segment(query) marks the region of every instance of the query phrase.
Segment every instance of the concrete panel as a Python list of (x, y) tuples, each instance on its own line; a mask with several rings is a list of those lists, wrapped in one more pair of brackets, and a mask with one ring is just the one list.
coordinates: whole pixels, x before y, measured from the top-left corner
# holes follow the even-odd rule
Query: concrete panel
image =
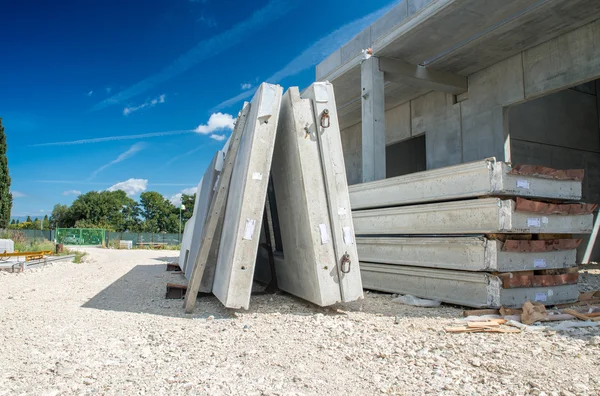
[[(317, 138), (317, 133), (311, 101), (301, 99), (297, 87), (292, 87), (283, 96), (272, 168), (273, 183), (277, 200), (277, 208), (284, 252), (287, 258), (284, 265), (276, 265), (276, 274), (279, 288), (289, 293), (321, 306), (331, 305), (341, 301), (335, 250), (332, 241), (322, 242), (321, 232), (330, 233), (331, 227), (323, 173), (320, 169), (321, 161)], [(310, 124), (310, 130), (304, 129)], [(310, 132), (310, 138), (305, 137)]]
[(362, 182), (362, 162), (361, 123), (352, 126), (341, 131), (342, 146), (347, 178), (349, 184), (357, 184)]
[(404, 207), (356, 211), (352, 212), (356, 232), (358, 236), (375, 235), (449, 235), (503, 233), (535, 233), (578, 234), (591, 233), (593, 225), (593, 215), (542, 215), (534, 213), (515, 211), (515, 201), (492, 198), (410, 206)]
[[(489, 196), (517, 196), (535, 198), (579, 201), (582, 195), (582, 182), (569, 180), (555, 180), (530, 176), (510, 175), (512, 168), (504, 163), (491, 159), (432, 170), (374, 182), (355, 185), (350, 188), (350, 197), (353, 210), (382, 207), (400, 206), (418, 203), (450, 201)], [(538, 161), (534, 161), (533, 165), (539, 165)], [(570, 167), (561, 167), (559, 169), (567, 169)]]
[(595, 96), (573, 90), (565, 90), (514, 106), (509, 109), (509, 127), (511, 139), (515, 139), (589, 151), (600, 152), (600, 132), (598, 123), (597, 104)]
[(282, 90), (280, 86), (262, 83), (252, 101), (250, 114), (242, 136), (230, 183), (230, 190), (227, 203), (213, 288), (213, 293), (227, 308), (244, 308), (248, 310), (253, 281), (253, 275), (259, 240), (259, 233), (261, 227), (272, 158), (280, 109)]
[(400, 294), (408, 294), (423, 298), (436, 300), (449, 303), (477, 308), (497, 308), (502, 307), (521, 308), (526, 301), (539, 302), (549, 306), (577, 301), (579, 294), (577, 285), (569, 285), (550, 287), (503, 289), (499, 278), (485, 273), (399, 266), (361, 262), (361, 271), (363, 275), (364, 288), (368, 289)]
[(501, 116), (502, 107), (524, 99), (523, 84), (523, 72), (521, 55), (517, 55), (469, 77), (469, 99), (460, 103), (462, 114), (462, 135), (463, 161), (467, 162), (494, 156), (503, 160), (505, 153), (505, 138)]
[(387, 33), (400, 24), (405, 20), (408, 15), (408, 1), (403, 1), (397, 5), (371, 25), (371, 36), (373, 41)]
[(573, 149), (553, 146), (538, 143), (521, 141), (516, 139), (511, 139), (511, 149), (514, 163), (548, 166), (560, 169), (585, 169), (585, 176), (582, 187), (582, 200), (586, 202), (595, 203), (600, 203), (600, 154)]
[(411, 266), (469, 271), (505, 272), (539, 270), (543, 262), (543, 269), (557, 269), (570, 268), (576, 266), (576, 250), (528, 253), (503, 252), (503, 243), (495, 240), (488, 240), (483, 237), (434, 237), (380, 238), (357, 238), (358, 253), (361, 262)]
[(583, 82), (595, 79), (600, 76), (600, 48), (597, 44), (600, 36), (600, 19), (594, 22), (524, 52), (523, 59), (525, 74), (525, 94), (528, 99), (571, 86), (577, 85)]
[(406, 140), (412, 137), (411, 128), (411, 111), (410, 102), (404, 104), (388, 110), (385, 113), (386, 123), (385, 121), (386, 129), (386, 144), (389, 145)]
[(460, 105), (453, 105), (452, 95), (446, 94), (442, 92), (432, 92), (416, 99), (411, 102), (412, 130), (414, 135), (426, 133), (426, 143), (427, 169), (432, 169), (457, 164), (462, 162), (461, 144), (461, 120)]

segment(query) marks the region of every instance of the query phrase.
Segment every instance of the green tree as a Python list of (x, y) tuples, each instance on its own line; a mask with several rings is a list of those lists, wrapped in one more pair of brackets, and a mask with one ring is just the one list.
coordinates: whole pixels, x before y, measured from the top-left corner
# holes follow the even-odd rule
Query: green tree
[(81, 195), (76, 199), (68, 210), (67, 216), (69, 227), (85, 225), (85, 228), (104, 228), (110, 231), (125, 231), (139, 220), (137, 216), (138, 211), (136, 202), (127, 196), (125, 191), (106, 191), (98, 192), (94, 191)]
[(177, 208), (168, 200), (164, 196), (157, 192), (145, 192), (140, 195), (141, 214), (144, 218), (143, 231), (148, 232), (161, 232), (174, 233), (178, 232), (179, 222), (179, 209)]
[(193, 214), (194, 205), (195, 205), (196, 194), (188, 195), (183, 193), (182, 198), (182, 203), (185, 207), (185, 211), (182, 212), (182, 216), (183, 224), (189, 220), (192, 216)]
[(74, 226), (74, 222), (71, 222), (69, 208), (67, 205), (56, 204), (53, 209), (50, 219), (50, 226), (55, 229), (56, 228), (66, 228)]
[(29, 223), (33, 222), (32, 221), (31, 217), (29, 216), (27, 216), (26, 222)]
[(12, 219), (10, 224), (13, 225), (17, 224), (16, 223), (15, 219)]
[(0, 228), (7, 228), (10, 218), (12, 206), (12, 194), (10, 193), (11, 179), (9, 173), (7, 154), (7, 141), (5, 131), (2, 125), (2, 118), (0, 118)]

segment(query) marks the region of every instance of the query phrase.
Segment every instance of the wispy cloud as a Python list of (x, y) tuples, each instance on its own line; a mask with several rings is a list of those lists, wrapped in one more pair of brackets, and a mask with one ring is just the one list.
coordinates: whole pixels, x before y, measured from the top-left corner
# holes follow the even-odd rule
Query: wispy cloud
[(214, 140), (219, 141), (224, 141), (227, 137), (226, 135), (220, 134), (211, 134), (209, 137)]
[(88, 98), (89, 97), (93, 96), (94, 92), (95, 91), (91, 90), (87, 93)]
[(77, 190), (66, 190), (68, 191), (64, 191), (63, 194), (64, 196), (75, 195), (81, 195), (82, 193), (81, 191)]
[(84, 139), (71, 141), (67, 141), (35, 144), (29, 146), (32, 147), (61, 146), (71, 145), (90, 144), (106, 142), (112, 141), (131, 140), (136, 140), (149, 138), (169, 136), (185, 134), (194, 133), (195, 131), (191, 129), (187, 130), (180, 130), (148, 133), (144, 134), (132, 135), (115, 136), (98, 138)]
[(146, 143), (140, 142), (133, 145), (125, 152), (120, 155), (114, 160), (102, 166), (96, 170), (92, 173), (89, 179), (94, 179), (99, 173), (112, 166), (128, 159), (132, 157), (146, 147)]
[(144, 179), (137, 179), (131, 178), (126, 181), (120, 182), (108, 188), (107, 191), (118, 191), (120, 190), (125, 192), (129, 196), (134, 196), (138, 194), (147, 190), (148, 184), (148, 180)]
[(243, 90), (247, 90), (252, 88), (253, 86), (253, 84), (251, 83), (242, 83), (241, 85), (241, 89)]
[(300, 0), (271, 0), (265, 7), (255, 12), (247, 19), (227, 30), (206, 40), (201, 41), (192, 49), (178, 58), (168, 66), (159, 72), (108, 98), (92, 107), (92, 111), (100, 110), (108, 106), (120, 103), (145, 92), (149, 89), (174, 77), (190, 69), (197, 64), (208, 59), (213, 59), (217, 55), (242, 42), (251, 34), (263, 28), (269, 23), (285, 15), (301, 3)]
[(109, 87), (105, 88), (107, 94), (110, 94), (112, 91), (112, 87)]
[(15, 198), (15, 199), (27, 197), (27, 195), (21, 192), (12, 190), (14, 191), (11, 191), (13, 198)]
[(200, 150), (208, 146), (208, 144), (203, 144), (189, 151), (177, 156), (172, 158), (168, 161), (165, 164), (165, 168), (169, 166), (173, 163), (181, 159), (199, 151)]
[[(209, 137), (213, 138), (214, 135), (213, 133), (217, 131), (228, 130), (232, 130), (235, 124), (235, 120), (232, 115), (219, 112), (218, 113), (214, 113), (210, 116), (207, 124), (202, 124), (197, 127), (194, 131), (198, 133), (206, 135), (209, 134), (213, 134)], [(215, 139), (218, 140), (223, 140), (221, 139)]]
[[(351, 22), (334, 31), (316, 42), (291, 61), (281, 69), (265, 80), (270, 83), (278, 83), (285, 78), (293, 76), (318, 64), (338, 48), (343, 45), (375, 21), (400, 2), (397, 0), (378, 10), (364, 17)], [(212, 110), (217, 111), (221, 109), (226, 108), (248, 98), (254, 94), (255, 89), (249, 89), (221, 103)]]
[(213, 28), (217, 26), (217, 23), (215, 19), (211, 17), (209, 17), (202, 15), (201, 17), (196, 20), (208, 28)]
[(158, 97), (151, 100), (149, 100), (140, 105), (136, 106), (125, 107), (122, 114), (126, 116), (136, 111), (141, 110), (145, 108), (151, 108), (159, 104), (165, 103), (166, 99), (166, 96), (167, 95), (163, 94)]

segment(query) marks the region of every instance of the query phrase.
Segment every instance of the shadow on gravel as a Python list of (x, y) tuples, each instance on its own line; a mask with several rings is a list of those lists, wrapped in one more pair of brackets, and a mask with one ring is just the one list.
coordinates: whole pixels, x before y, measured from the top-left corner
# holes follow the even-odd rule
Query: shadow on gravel
[(192, 319), (199, 318), (207, 318), (211, 316), (217, 319), (227, 319), (235, 317), (234, 313), (224, 308), (218, 300), (212, 296), (199, 297), (194, 315), (186, 315), (183, 310), (183, 300), (169, 300), (165, 298), (167, 283), (180, 284), (187, 284), (185, 278), (180, 273), (166, 272), (166, 265), (138, 265), (130, 271), (85, 303), (81, 307), (110, 311), (148, 314)]

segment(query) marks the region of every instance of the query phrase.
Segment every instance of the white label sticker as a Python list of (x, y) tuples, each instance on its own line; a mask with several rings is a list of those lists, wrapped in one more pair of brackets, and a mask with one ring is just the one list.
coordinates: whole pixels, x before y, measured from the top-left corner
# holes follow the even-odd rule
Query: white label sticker
[(258, 172), (256, 172), (252, 174), (252, 179), (255, 180), (262, 180), (263, 178), (263, 174)]
[(347, 215), (347, 212), (346, 208), (342, 207), (341, 207), (339, 208), (338, 209), (338, 214), (339, 216), (343, 216)]
[(316, 83), (312, 86), (314, 87), (315, 101), (318, 103), (327, 103), (329, 100), (329, 95), (326, 83)]
[(536, 293), (535, 297), (535, 301), (547, 302), (547, 294), (545, 293)]
[(544, 224), (548, 224), (549, 222), (549, 221), (548, 217), (542, 217), (542, 223)]
[(321, 240), (322, 244), (325, 244), (329, 242), (329, 236), (326, 224), (319, 224), (319, 227), (321, 235)]
[(247, 219), (246, 222), (243, 238), (245, 240), (250, 240), (250, 242), (253, 238), (254, 230), (255, 230), (256, 220), (251, 219)]
[(549, 295), (547, 296), (551, 296), (549, 297), (553, 296), (553, 290), (551, 289), (549, 289), (547, 294)]
[(547, 266), (546, 260), (544, 259), (534, 259), (534, 268), (546, 268)]
[(528, 218), (528, 219), (527, 223), (528, 227), (541, 227), (541, 219), (539, 218)]
[(530, 185), (529, 181), (525, 180), (517, 180), (517, 187), (519, 188), (526, 189), (530, 189)]
[(343, 227), (344, 241), (346, 244), (347, 245), (352, 245), (354, 244), (354, 240), (352, 231), (350, 227)]

